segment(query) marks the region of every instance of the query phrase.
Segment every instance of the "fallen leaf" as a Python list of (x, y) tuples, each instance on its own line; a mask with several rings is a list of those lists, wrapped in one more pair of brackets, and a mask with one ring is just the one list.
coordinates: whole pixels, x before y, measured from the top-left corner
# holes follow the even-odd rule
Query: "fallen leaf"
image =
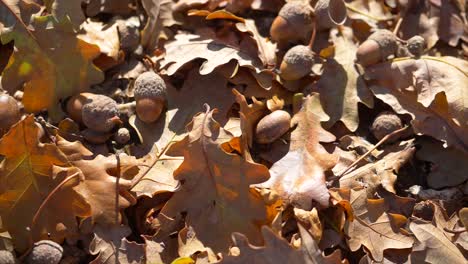
[(147, 14), (148, 18), (144, 28), (141, 32), (141, 42), (143, 47), (150, 52), (151, 52), (156, 48), (158, 43), (160, 30), (162, 29), (162, 24), (159, 19), (161, 3), (163, 1), (159, 0), (155, 1), (151, 0), (143, 0), (142, 5), (144, 9)]
[(93, 17), (101, 13), (113, 14), (118, 15), (127, 15), (134, 11), (132, 7), (133, 1), (131, 0), (121, 0), (117, 1), (107, 0), (85, 0), (84, 2), (87, 4), (85, 10), (87, 16)]
[(413, 219), (409, 225), (410, 230), (412, 231), (417, 240), (411, 254), (411, 261), (415, 263), (420, 263), (424, 262), (431, 263), (465, 263), (466, 259), (457, 247), (446, 238), (442, 231), (430, 223), (421, 220)]
[(270, 169), (271, 178), (265, 182), (256, 186), (262, 188), (270, 188), (278, 193), (282, 199), (301, 209), (310, 210), (312, 207), (312, 200), (318, 202), (320, 206), (327, 207), (329, 203), (329, 194), (325, 182), (325, 171), (330, 169), (338, 162), (338, 157), (328, 153), (319, 142), (331, 142), (336, 139), (333, 135), (321, 127), (320, 121), (327, 120), (327, 116), (323, 111), (318, 100), (318, 94), (312, 94), (303, 101), (301, 110), (294, 115), (291, 122), (292, 126), (298, 125), (291, 134), (288, 153), (273, 165)]
[(217, 252), (226, 252), (230, 243), (230, 233), (235, 232), (241, 232), (248, 235), (251, 240), (258, 244), (263, 243), (260, 234), (259, 225), (268, 223), (266, 206), (259, 195), (252, 189), (248, 187), (253, 184), (268, 180), (268, 169), (262, 165), (247, 161), (235, 154), (228, 154), (221, 148), (220, 144), (228, 141), (232, 136), (222, 129), (219, 124), (212, 117), (214, 111), (208, 111), (204, 113), (200, 113), (194, 117), (188, 128), (190, 132), (183, 140), (176, 144), (183, 145), (184, 161), (174, 173), (174, 178), (182, 183), (180, 188), (164, 206), (158, 218), (164, 216), (174, 219), (184, 211), (187, 225), (192, 226), (200, 241), (206, 246)]
[(131, 234), (131, 229), (127, 226), (121, 226), (105, 227), (98, 224), (94, 229), (94, 237), (89, 246), (89, 250), (92, 255), (97, 255), (96, 259), (90, 262), (92, 264), (132, 264), (145, 263), (145, 246), (132, 241), (128, 241), (125, 237)]
[(44, 0), (47, 9), (53, 16), (57, 18), (58, 21), (68, 21), (72, 24), (74, 29), (77, 30), (80, 28), (81, 23), (85, 21), (85, 17), (82, 11), (81, 4), (83, 0)]
[[(90, 156), (90, 152), (79, 141), (69, 142), (58, 136), (57, 146), (67, 157), (71, 164), (78, 168), (84, 176), (85, 180), (73, 188), (84, 197), (91, 206), (92, 218), (95, 223), (106, 224), (118, 224), (121, 220), (121, 216), (120, 211), (128, 207), (136, 202), (135, 198), (129, 191), (131, 184), (130, 180), (125, 178), (125, 169), (136, 168), (137, 164), (136, 159), (122, 156), (118, 159), (114, 156), (105, 157), (101, 155), (94, 157)], [(119, 181), (115, 175), (109, 174), (113, 171), (118, 171), (120, 166), (121, 175)], [(118, 184), (118, 210), (116, 210), (116, 184)]]
[(161, 68), (166, 68), (168, 75), (172, 75), (181, 67), (185, 64), (198, 58), (205, 60), (200, 67), (199, 71), (201, 75), (206, 75), (212, 72), (216, 68), (233, 60), (237, 61), (238, 65), (244, 67), (254, 70), (258, 73), (263, 69), (263, 64), (256, 54), (251, 54), (248, 52), (244, 51), (243, 43), (236, 44), (231, 41), (217, 37), (211, 29), (203, 28), (196, 34), (176, 34), (175, 40), (165, 45), (166, 55), (161, 63)]
[(232, 235), (233, 244), (240, 249), (240, 256), (226, 256), (220, 263), (224, 264), (243, 263), (273, 264), (276, 263), (302, 263), (306, 264), (319, 263), (347, 263), (347, 261), (341, 261), (341, 255), (339, 251), (335, 252), (339, 255), (335, 258), (330, 256), (324, 257), (318, 247), (316, 243), (303, 227), (299, 225), (301, 233), (301, 249), (299, 250), (294, 248), (285, 240), (277, 235), (268, 227), (262, 227), (262, 233), (265, 241), (265, 245), (260, 247), (250, 244), (248, 239), (244, 234), (236, 233)]
[(343, 27), (341, 35), (338, 30), (332, 30), (330, 33), (335, 49), (334, 58), (328, 58), (323, 67), (323, 72), (319, 80), (316, 84), (324, 110), (330, 116), (330, 120), (326, 122), (326, 126), (330, 127), (338, 121), (341, 121), (353, 133), (359, 126), (358, 103), (361, 103), (372, 109), (373, 105), (373, 99), (372, 94), (366, 85), (363, 79), (357, 71), (354, 63), (356, 56), (357, 46), (352, 40), (352, 29)]
[(242, 32), (248, 32), (252, 37), (255, 41), (258, 49), (258, 56), (262, 61), (264, 66), (267, 68), (273, 67), (276, 63), (276, 43), (271, 42), (266, 38), (262, 37), (258, 31), (254, 21), (250, 19), (245, 19), (244, 22), (237, 23), (236, 26), (237, 29)]
[(178, 252), (180, 257), (189, 257), (196, 254), (205, 253), (207, 256), (209, 263), (213, 263), (217, 262), (217, 258), (213, 251), (209, 248), (205, 247), (201, 241), (197, 237), (195, 232), (192, 227), (188, 226), (183, 229), (179, 232), (178, 241), (179, 245)]
[(60, 23), (51, 15), (46, 16), (34, 16), (30, 25), (35, 31), (29, 30), (24, 23), (24, 28), (14, 30), (1, 35), (2, 44), (13, 40), (15, 44), (15, 49), (2, 75), (1, 83), (3, 88), (11, 92), (24, 87), (23, 103), (27, 112), (38, 112), (46, 108), (49, 110), (49, 115), (57, 117), (61, 113), (59, 101), (67, 97), (86, 90), (93, 84), (101, 82), (103, 78), (103, 73), (92, 64), (92, 60), (99, 55), (99, 48), (95, 46), (77, 38), (75, 33), (62, 29), (67, 26)]
[(377, 187), (381, 186), (386, 190), (390, 192), (395, 193), (394, 185), (397, 179), (399, 169), (409, 161), (413, 156), (415, 152), (415, 147), (411, 144), (401, 151), (390, 153), (384, 156), (381, 160), (367, 164), (352, 171), (340, 178), (339, 182), (341, 188), (352, 188), (360, 186), (366, 187), (368, 195), (372, 195), (376, 191)]
[[(367, 198), (366, 189), (361, 189), (357, 191), (351, 189), (350, 202), (354, 211), (354, 221), (349, 222), (345, 227), (346, 234), (350, 237), (347, 242), (352, 252), (358, 250), (361, 246), (365, 246), (374, 260), (379, 262), (383, 260), (383, 251), (386, 249), (396, 249), (411, 248), (414, 240), (412, 237), (402, 234), (399, 229), (392, 226), (392, 218), (391, 214), (386, 213), (383, 199), (376, 201)], [(405, 221), (407, 218), (401, 215), (397, 215)]]
[[(0, 152), (5, 158), (0, 164), (0, 211), (2, 231), (8, 231), (13, 240), (16, 250), (22, 252), (28, 248), (30, 236), (35, 242), (44, 239), (51, 239), (60, 243), (67, 236), (77, 235), (78, 229), (76, 217), (88, 217), (91, 212), (91, 208), (83, 196), (72, 188), (84, 180), (78, 169), (73, 167), (62, 152), (53, 144), (39, 142), (39, 127), (34, 121), (34, 117), (30, 115), (12, 127), (9, 132), (0, 139)], [(34, 226), (31, 226), (34, 214), (38, 211), (40, 205), (51, 192), (55, 188), (66, 178), (76, 174), (80, 175), (73, 180), (69, 181), (58, 190), (42, 209)], [(32, 230), (27, 231), (28, 227)]]
[(435, 189), (439, 189), (445, 187), (451, 187), (456, 186), (464, 182), (468, 179), (468, 174), (465, 172), (468, 171), (468, 164), (464, 161), (468, 160), (468, 153), (452, 147), (443, 149), (442, 142), (421, 138), (416, 143), (422, 147), (416, 152), (416, 157), (420, 160), (428, 161), (432, 163), (427, 178), (427, 182), (428, 186)]
[(362, 20), (370, 26), (374, 28), (377, 28), (379, 22), (384, 21), (391, 19), (392, 15), (389, 8), (385, 4), (384, 2), (376, 0), (358, 0), (346, 3), (347, 7), (347, 13), (349, 18), (355, 20)]
[(466, 151), (468, 147), (468, 135), (465, 130), (467, 111), (467, 92), (468, 75), (465, 71), (468, 67), (468, 62), (452, 57), (444, 57), (440, 58), (424, 56), (420, 59), (413, 59), (405, 58), (392, 62), (382, 63), (366, 68), (366, 77), (369, 81), (370, 87), (375, 96), (390, 106), (399, 114), (408, 114), (412, 116), (411, 123), (415, 132), (419, 134), (428, 135), (445, 142), (444, 147), (453, 146)]
[(436, 11), (437, 8), (429, 2), (423, 1), (407, 1), (405, 6), (402, 7), (403, 11), (400, 31), (402, 39), (408, 39), (416, 35), (420, 35), (426, 40), (427, 44), (427, 48), (432, 48), (436, 44), (439, 39), (438, 30), (439, 21), (439, 17), (433, 15)]

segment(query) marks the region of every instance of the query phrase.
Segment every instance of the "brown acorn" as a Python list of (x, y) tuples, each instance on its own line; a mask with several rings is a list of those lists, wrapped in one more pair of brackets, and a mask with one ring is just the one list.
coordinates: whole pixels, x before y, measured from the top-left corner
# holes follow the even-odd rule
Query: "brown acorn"
[(166, 86), (165, 82), (159, 75), (152, 71), (148, 71), (139, 75), (135, 82), (135, 88), (134, 92), (136, 104), (136, 109), (137, 115), (139, 119), (146, 123), (150, 123), (154, 122), (158, 119), (165, 108), (167, 95)]
[(390, 55), (394, 55), (397, 51), (398, 47), (397, 40), (396, 36), (390, 31), (385, 29), (380, 29), (382, 30), (378, 30), (368, 37), (368, 39), (361, 44), (358, 48), (356, 55), (357, 61), (364, 67), (378, 63), (386, 60)]
[(274, 20), (270, 29), (270, 35), (272, 39), (276, 42), (294, 42), (307, 40), (309, 36), (312, 29), (313, 19), (313, 11), (312, 7), (308, 4), (303, 2), (297, 1), (292, 1), (285, 4), (280, 10), (278, 16)]
[(21, 118), (21, 114), (20, 109), (18, 105), (18, 103), (12, 96), (5, 94), (1, 94), (0, 97), (0, 137), (9, 130), (12, 125), (18, 122)]
[(293, 80), (297, 80), (305, 76), (310, 73), (314, 64), (315, 60), (313, 51), (307, 46), (301, 45), (297, 45), (287, 51), (280, 66), (280, 75), (283, 79), (292, 81)]
[(82, 117), (84, 125), (89, 128), (95, 131), (100, 132), (108, 132), (113, 129), (115, 125), (121, 123), (117, 113), (119, 113), (117, 103), (111, 98), (107, 96), (103, 95), (94, 95), (86, 101), (82, 108)]
[(81, 123), (83, 122), (82, 117), (82, 109), (87, 100), (94, 96), (94, 94), (90, 93), (81, 93), (71, 97), (66, 103), (66, 111), (70, 118), (74, 120), (76, 122)]
[(291, 117), (289, 113), (283, 110), (277, 110), (262, 118), (258, 123), (256, 128), (255, 135), (255, 142), (262, 144), (266, 144), (271, 143), (279, 138), (289, 130), (290, 126)]
[[(395, 113), (387, 111), (383, 112), (381, 112), (375, 119), (371, 127), (371, 131), (376, 139), (380, 140), (387, 135), (397, 130), (402, 128), (403, 126), (401, 119)], [(390, 138), (388, 142), (392, 142), (393, 141), (398, 139), (396, 138), (394, 139)]]

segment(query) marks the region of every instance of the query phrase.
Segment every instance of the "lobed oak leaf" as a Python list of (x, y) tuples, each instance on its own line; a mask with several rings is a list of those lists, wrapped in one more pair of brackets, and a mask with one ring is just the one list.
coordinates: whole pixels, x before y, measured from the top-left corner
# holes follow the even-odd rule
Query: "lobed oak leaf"
[[(183, 139), (186, 134), (185, 126), (189, 123), (192, 117), (201, 110), (201, 106), (206, 103), (215, 107), (219, 110), (219, 121), (223, 126), (227, 121), (227, 114), (229, 109), (235, 101), (231, 91), (227, 86), (227, 80), (216, 72), (208, 75), (200, 75), (197, 69), (192, 69), (188, 74), (183, 86), (180, 90), (170, 85), (167, 86), (168, 99), (167, 112), (162, 116), (158, 122), (150, 124), (146, 124), (134, 116), (130, 118), (130, 122), (140, 134), (146, 153), (152, 149), (160, 156), (151, 170), (162, 169), (156, 173), (150, 172), (131, 190), (140, 193), (144, 193), (150, 196), (156, 192), (161, 191), (160, 187), (167, 188), (174, 187), (175, 182), (172, 177), (172, 172), (182, 163), (182, 158), (178, 159), (170, 156), (181, 156), (176, 154), (166, 155), (170, 145), (176, 141)], [(153, 184), (159, 182), (169, 183), (166, 187)]]
[(196, 59), (200, 58), (205, 60), (200, 67), (199, 71), (202, 76), (211, 73), (216, 68), (233, 60), (237, 61), (238, 65), (244, 67), (254, 70), (258, 73), (263, 69), (263, 65), (256, 53), (249, 52), (249, 48), (244, 46), (251, 43), (242, 41), (238, 42), (228, 38), (221, 38), (216, 36), (215, 32), (208, 28), (202, 28), (195, 34), (176, 34), (175, 40), (165, 45), (166, 53), (164, 59), (161, 63), (161, 68), (166, 68), (168, 75), (172, 75), (181, 67), (185, 64)]
[[(7, 43), (14, 40), (15, 48), (2, 74), (1, 86), (11, 92), (24, 88), (23, 103), (27, 112), (37, 112), (48, 109), (51, 116), (56, 118), (61, 112), (59, 101), (74, 94), (87, 90), (90, 85), (101, 82), (103, 78), (102, 72), (93, 65), (92, 60), (99, 55), (99, 48), (82, 40), (78, 39), (71, 29), (51, 15), (45, 16), (32, 16), (31, 24), (27, 27), (17, 16), (17, 25), (23, 25), (19, 27), (14, 27), (13, 31), (2, 32), (1, 39), (2, 43)], [(12, 14), (14, 6), (8, 6), (7, 10)]]
[(465, 263), (466, 261), (465, 257), (460, 251), (455, 244), (454, 244), (446, 237), (442, 231), (430, 223), (422, 220), (414, 219), (409, 225), (410, 230), (412, 231), (417, 240), (413, 248), (413, 251), (410, 256), (413, 263), (420, 263), (424, 262), (429, 263)]
[(319, 80), (316, 84), (324, 110), (330, 116), (330, 120), (325, 123), (329, 128), (339, 120), (352, 132), (356, 130), (359, 124), (358, 103), (361, 103), (372, 109), (373, 105), (373, 99), (372, 94), (366, 85), (363, 79), (358, 73), (354, 63), (356, 56), (357, 46), (352, 40), (353, 36), (351, 28), (343, 28), (342, 31), (331, 30), (330, 35), (335, 47), (334, 58), (328, 58), (323, 67), (323, 72)]
[(444, 147), (454, 146), (462, 150), (468, 150), (468, 136), (466, 132), (468, 106), (468, 75), (465, 70), (468, 66), (467, 62), (451, 57), (445, 57), (439, 58), (424, 56), (419, 59), (413, 59), (405, 58), (396, 60), (392, 62), (382, 63), (366, 68), (366, 77), (369, 81), (370, 87), (375, 96), (391, 106), (396, 113), (403, 114), (408, 114), (412, 116), (411, 123), (415, 132), (419, 134), (429, 135), (444, 142)]
[[(72, 188), (84, 180), (80, 171), (72, 166), (63, 153), (53, 144), (39, 142), (39, 127), (34, 121), (34, 117), (30, 115), (12, 127), (8, 133), (0, 140), (0, 152), (5, 158), (0, 165), (0, 214), (2, 221), (2, 231), (8, 231), (12, 237), (16, 250), (22, 252), (28, 248), (30, 236), (35, 241), (43, 239), (51, 239), (58, 242), (62, 242), (64, 238), (73, 235), (77, 235), (78, 229), (76, 217), (88, 217), (91, 213), (91, 208), (83, 195)], [(34, 226), (31, 226), (34, 214), (38, 211), (39, 207), (53, 189), (57, 187), (65, 178), (78, 174), (73, 181), (68, 181), (55, 192), (53, 198), (48, 201), (39, 214)], [(26, 230), (30, 227), (31, 231)]]
[(299, 229), (301, 236), (301, 249), (294, 249), (288, 242), (274, 233), (271, 229), (266, 226), (262, 227), (262, 233), (265, 241), (265, 245), (260, 247), (250, 244), (247, 238), (244, 234), (237, 233), (233, 233), (232, 238), (234, 245), (240, 249), (240, 254), (237, 256), (226, 256), (220, 263), (224, 264), (243, 263), (273, 264), (276, 263), (302, 263), (306, 264), (323, 263), (327, 264), (338, 263), (348, 263), (347, 260), (341, 260), (341, 252), (338, 250), (328, 256), (324, 256), (319, 249), (317, 244), (306, 230), (299, 224)]
[(378, 22), (388, 20), (392, 18), (391, 10), (386, 6), (384, 2), (376, 0), (357, 0), (346, 4), (349, 18), (355, 20), (361, 20), (368, 24), (370, 27), (377, 28), (378, 26)]
[(411, 248), (413, 244), (414, 238), (401, 233), (399, 229), (406, 221), (406, 217), (402, 215), (386, 213), (386, 208), (384, 199), (372, 200), (374, 199), (367, 199), (366, 189), (360, 189), (358, 190), (351, 190), (350, 199), (350, 203), (354, 212), (354, 220), (348, 223), (345, 227), (346, 234), (350, 237), (347, 242), (352, 252), (358, 250), (361, 246), (365, 246), (374, 260), (379, 262), (383, 260), (383, 253), (385, 249), (396, 249)]
[(47, 11), (55, 17), (56, 17), (58, 21), (68, 21), (72, 24), (74, 29), (77, 30), (80, 28), (81, 23), (85, 21), (85, 17), (82, 11), (81, 4), (84, 0), (46, 0), (44, 1)]
[(420, 138), (416, 143), (422, 147), (416, 152), (416, 157), (420, 160), (428, 161), (432, 163), (427, 178), (427, 182), (428, 186), (435, 189), (439, 189), (445, 187), (449, 187), (456, 186), (464, 182), (468, 179), (468, 164), (464, 161), (468, 160), (468, 152), (462, 151), (456, 148), (451, 147), (443, 149), (442, 142), (437, 141), (425, 138)]
[(94, 260), (89, 263), (94, 264), (132, 264), (145, 263), (145, 245), (136, 243), (137, 242), (129, 241), (124, 237), (131, 235), (131, 229), (127, 226), (119, 226), (105, 227), (98, 224), (94, 229), (94, 237), (89, 246), (89, 250), (92, 255), (98, 255)]
[(304, 99), (301, 110), (293, 117), (291, 123), (297, 126), (291, 134), (288, 153), (274, 164), (270, 169), (271, 178), (265, 182), (256, 186), (262, 188), (270, 188), (279, 193), (281, 198), (299, 208), (309, 210), (312, 208), (312, 199), (324, 207), (328, 206), (329, 202), (329, 195), (325, 180), (325, 171), (330, 169), (335, 165), (338, 160), (337, 156), (328, 153), (319, 142), (331, 142), (335, 140), (335, 137), (321, 127), (320, 121), (326, 120), (326, 115), (323, 111), (319, 103), (318, 94), (313, 94)]
[(340, 178), (339, 183), (341, 188), (352, 188), (360, 186), (365, 186), (369, 195), (372, 195), (380, 185), (386, 190), (390, 192), (395, 193), (394, 185), (397, 179), (398, 172), (401, 167), (411, 160), (416, 150), (413, 144), (409, 144), (403, 149), (399, 151), (390, 153), (384, 156), (378, 161), (364, 165), (349, 173)]
[[(262, 243), (259, 226), (272, 220), (267, 219), (267, 207), (259, 194), (249, 187), (252, 184), (259, 183), (269, 178), (268, 170), (265, 166), (248, 161), (236, 154), (230, 154), (224, 151), (221, 144), (230, 140), (232, 135), (220, 127), (219, 123), (214, 120), (212, 116), (214, 112), (207, 109), (207, 113), (198, 113), (188, 127), (190, 132), (182, 141), (177, 142), (174, 146), (179, 145), (183, 146), (184, 161), (174, 173), (174, 179), (181, 181), (181, 186), (162, 209), (158, 217), (162, 222), (166, 218), (177, 219), (183, 214), (187, 225), (192, 226), (200, 241), (206, 246), (211, 248), (216, 252), (224, 252), (228, 249), (230, 242), (230, 233), (235, 232), (241, 232), (248, 235), (251, 240), (258, 244)], [(166, 230), (159, 230), (160, 234), (171, 233)], [(162, 225), (161, 229), (168, 228)]]
[[(60, 150), (66, 155), (71, 164), (80, 170), (84, 176), (84, 181), (73, 188), (84, 197), (91, 206), (92, 218), (95, 223), (106, 224), (113, 224), (120, 223), (121, 219), (120, 211), (128, 207), (136, 202), (136, 200), (129, 190), (131, 183), (129, 179), (125, 175), (125, 171), (137, 167), (136, 159), (123, 156), (112, 156), (106, 157), (99, 155), (93, 158), (88, 150), (79, 142), (69, 142), (58, 136), (57, 145)], [(118, 203), (119, 209), (116, 213), (116, 186), (118, 183)], [(117, 181), (116, 175), (110, 173), (120, 171), (120, 177)]]

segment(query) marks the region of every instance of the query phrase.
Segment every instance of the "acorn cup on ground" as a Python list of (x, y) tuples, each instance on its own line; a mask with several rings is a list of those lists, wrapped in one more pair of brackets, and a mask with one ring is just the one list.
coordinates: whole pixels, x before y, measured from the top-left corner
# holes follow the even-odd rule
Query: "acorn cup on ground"
[(290, 42), (306, 41), (309, 37), (312, 30), (314, 21), (313, 16), (313, 9), (309, 4), (301, 1), (292, 1), (285, 4), (280, 10), (278, 15), (273, 22), (270, 29), (270, 35), (273, 41), (283, 44)]
[(390, 31), (385, 29), (380, 29), (382, 30), (378, 30), (369, 36), (367, 40), (362, 43), (358, 48), (356, 55), (357, 62), (365, 67), (371, 65), (381, 62), (385, 61), (391, 55), (395, 55), (398, 49), (397, 37)]
[(255, 141), (260, 144), (268, 144), (273, 142), (278, 139), (288, 131), (290, 127), (291, 117), (289, 113), (283, 110), (276, 110), (262, 118), (258, 123), (255, 132)]
[(167, 94), (166, 85), (163, 79), (159, 75), (152, 71), (148, 71), (143, 73), (138, 76), (135, 82), (134, 87), (135, 87), (134, 92), (136, 104), (136, 110), (138, 118), (142, 121), (146, 123), (151, 123), (157, 121), (162, 113), (166, 106), (167, 98)]

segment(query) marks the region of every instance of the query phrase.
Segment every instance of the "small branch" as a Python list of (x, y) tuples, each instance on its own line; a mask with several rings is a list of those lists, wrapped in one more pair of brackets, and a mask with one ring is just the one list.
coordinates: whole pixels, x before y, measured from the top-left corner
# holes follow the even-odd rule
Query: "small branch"
[(120, 210), (119, 205), (119, 185), (121, 174), (121, 163), (119, 154), (116, 154), (117, 167), (117, 171), (115, 189), (115, 224), (118, 225), (119, 223), (119, 214)]
[(312, 50), (314, 42), (315, 42), (316, 34), (316, 23), (313, 23), (313, 29), (311, 37), (309, 41), (308, 47)]
[(346, 174), (349, 170), (365, 158), (373, 151), (392, 137), (404, 131), (410, 127), (408, 126), (406, 126), (404, 127), (384, 136), (375, 146), (366, 152), (366, 153), (356, 160), (351, 164), (344, 170), (338, 175), (335, 178), (334, 176), (334, 180), (340, 178)]
[(453, 230), (449, 229), (446, 227), (444, 227), (444, 231), (449, 232), (447, 233), (458, 234), (468, 231), (467, 230), (466, 228), (461, 228)]

